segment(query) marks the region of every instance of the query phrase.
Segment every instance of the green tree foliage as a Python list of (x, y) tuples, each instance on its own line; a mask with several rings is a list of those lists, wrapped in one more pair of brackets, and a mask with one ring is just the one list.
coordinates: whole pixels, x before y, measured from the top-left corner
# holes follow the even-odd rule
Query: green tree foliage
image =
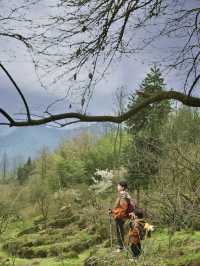
[[(166, 123), (166, 119), (170, 110), (170, 105), (169, 101), (164, 101), (164, 102), (152, 104), (146, 108), (136, 116), (134, 116), (127, 121), (128, 128), (130, 133), (137, 134), (141, 130), (151, 136), (155, 138), (160, 136), (160, 132), (162, 128), (161, 125), (164, 125)], [(159, 68), (154, 65), (150, 70), (150, 71), (145, 78), (140, 87), (139, 91), (131, 96), (129, 100), (128, 109), (130, 109), (137, 104), (143, 102), (144, 98), (152, 94), (155, 94), (164, 91), (165, 87), (165, 83)]]
[(30, 199), (33, 204), (36, 204), (40, 213), (46, 221), (48, 215), (49, 207), (51, 202), (50, 201), (50, 193), (48, 179), (42, 179), (41, 176), (35, 175), (33, 175), (29, 183), (30, 187)]
[(98, 139), (91, 135), (85, 134), (81, 135), (75, 139), (70, 141), (66, 141), (61, 144), (59, 148), (53, 156), (52, 160), (54, 161), (55, 165), (55, 177), (60, 185), (60, 187), (65, 187), (74, 184), (84, 183), (89, 184), (93, 181), (91, 178), (96, 171), (96, 169), (113, 169), (120, 155), (118, 153), (116, 147), (118, 148), (119, 144), (123, 146), (127, 143), (127, 136), (125, 133), (121, 141), (116, 135), (116, 131), (110, 132)]
[(34, 161), (34, 168), (33, 175), (37, 177), (38, 182), (45, 182), (45, 183), (49, 190), (54, 191), (59, 188), (58, 182), (57, 181), (56, 164), (56, 155), (55, 157), (54, 153), (50, 153), (47, 147), (43, 147), (39, 154), (38, 158)]
[(60, 146), (54, 154), (53, 156), (53, 160), (55, 163), (55, 179), (57, 180), (57, 184), (59, 184), (59, 188), (68, 187), (72, 185), (72, 184), (87, 183), (90, 178), (87, 173), (86, 159), (87, 155), (93, 147), (96, 140), (92, 134), (84, 133), (70, 141), (66, 140), (62, 142)]
[(37, 160), (36, 165), (36, 171), (39, 176), (40, 174), (41, 179), (46, 179), (49, 175), (50, 168), (52, 163), (50, 153), (47, 147), (43, 147), (41, 151), (40, 152), (39, 156), (39, 160)]
[[(158, 169), (158, 165), (157, 156), (160, 152), (161, 144), (161, 134), (163, 127), (167, 121), (168, 115), (170, 111), (170, 102), (168, 101), (158, 103), (154, 103), (138, 114), (138, 116), (133, 117), (127, 121), (128, 131), (131, 136), (130, 141), (125, 153), (126, 159), (126, 164), (128, 171), (128, 179), (131, 184), (139, 191), (141, 187), (145, 188), (148, 186), (150, 178), (156, 173)], [(160, 71), (156, 66), (153, 66), (142, 83), (139, 90), (137, 94), (134, 93), (130, 98), (128, 106), (128, 109), (130, 109), (134, 106), (143, 101), (145, 96), (152, 94), (162, 92), (165, 88), (165, 84)]]
[(57, 169), (56, 169), (58, 174), (61, 187), (68, 187), (74, 184), (83, 183), (86, 181), (87, 182), (86, 170), (84, 161), (82, 161), (78, 159), (73, 159), (65, 160), (62, 158), (61, 157), (57, 164)]
[(24, 165), (18, 167), (17, 170), (17, 179), (20, 185), (21, 183), (21, 185), (28, 180), (31, 175), (33, 171), (34, 167), (32, 163), (30, 156), (27, 161)]
[(96, 170), (97, 169), (112, 169), (114, 164), (115, 158), (114, 150), (115, 138), (114, 134), (109, 133), (100, 139), (98, 140), (91, 150), (87, 153), (86, 158), (86, 160), (87, 170), (89, 174), (93, 174)]
[(165, 128), (165, 141), (171, 143), (186, 143), (199, 144), (200, 140), (200, 115), (198, 109), (196, 109), (188, 107), (182, 106), (184, 107), (179, 108), (179, 110), (173, 112)]
[(68, 159), (77, 159), (84, 160), (86, 152), (87, 153), (88, 153), (96, 142), (96, 139), (92, 134), (88, 133), (81, 133), (80, 135), (71, 140), (67, 140), (67, 139), (62, 142), (56, 153), (60, 155), (63, 159), (67, 160)]

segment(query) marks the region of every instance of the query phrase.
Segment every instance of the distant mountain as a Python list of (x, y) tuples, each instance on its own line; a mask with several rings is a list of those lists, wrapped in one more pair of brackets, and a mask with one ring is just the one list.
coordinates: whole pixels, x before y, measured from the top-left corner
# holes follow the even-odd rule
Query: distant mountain
[(31, 127), (17, 128), (9, 130), (5, 130), (0, 133), (0, 156), (6, 152), (8, 159), (20, 158), (20, 160), (25, 159), (30, 156), (34, 158), (41, 149), (44, 146), (48, 147), (51, 152), (58, 147), (62, 140), (67, 139), (71, 139), (79, 135), (83, 132), (89, 132), (93, 134), (98, 137), (104, 134), (112, 127), (114, 127), (109, 124), (101, 123), (97, 123), (88, 125), (69, 129), (60, 129), (49, 127), (43, 126)]

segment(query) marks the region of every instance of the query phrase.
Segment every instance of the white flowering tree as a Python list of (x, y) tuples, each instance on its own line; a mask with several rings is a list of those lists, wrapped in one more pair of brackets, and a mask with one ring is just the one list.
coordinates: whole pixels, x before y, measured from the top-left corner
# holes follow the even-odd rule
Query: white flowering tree
[(107, 170), (109, 169), (103, 170), (97, 169), (93, 177), (92, 176), (93, 183), (90, 187), (90, 190), (92, 190), (97, 194), (103, 193), (109, 189), (112, 186), (113, 182), (113, 177), (114, 175), (113, 170)]

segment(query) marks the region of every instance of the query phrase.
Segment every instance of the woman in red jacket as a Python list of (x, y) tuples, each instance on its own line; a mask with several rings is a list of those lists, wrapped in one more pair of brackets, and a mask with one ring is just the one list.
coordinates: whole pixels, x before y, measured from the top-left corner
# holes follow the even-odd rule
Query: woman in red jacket
[(127, 193), (128, 186), (126, 181), (122, 181), (118, 183), (117, 188), (118, 193), (118, 197), (115, 204), (114, 208), (112, 209), (112, 213), (114, 220), (115, 218), (116, 227), (117, 241), (118, 247), (117, 252), (119, 252), (123, 250), (124, 246), (124, 224), (125, 220), (131, 217), (134, 217), (134, 213), (135, 205), (128, 192)]

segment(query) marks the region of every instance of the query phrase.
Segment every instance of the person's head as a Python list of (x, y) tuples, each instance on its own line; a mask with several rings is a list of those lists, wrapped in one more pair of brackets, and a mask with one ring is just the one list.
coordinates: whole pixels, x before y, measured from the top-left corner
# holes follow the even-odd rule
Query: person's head
[(137, 217), (137, 218), (142, 219), (144, 218), (144, 210), (140, 208), (136, 208), (134, 211), (134, 212)]
[(120, 181), (117, 186), (118, 193), (119, 192), (127, 190), (128, 186), (126, 181), (122, 180), (124, 181)]

